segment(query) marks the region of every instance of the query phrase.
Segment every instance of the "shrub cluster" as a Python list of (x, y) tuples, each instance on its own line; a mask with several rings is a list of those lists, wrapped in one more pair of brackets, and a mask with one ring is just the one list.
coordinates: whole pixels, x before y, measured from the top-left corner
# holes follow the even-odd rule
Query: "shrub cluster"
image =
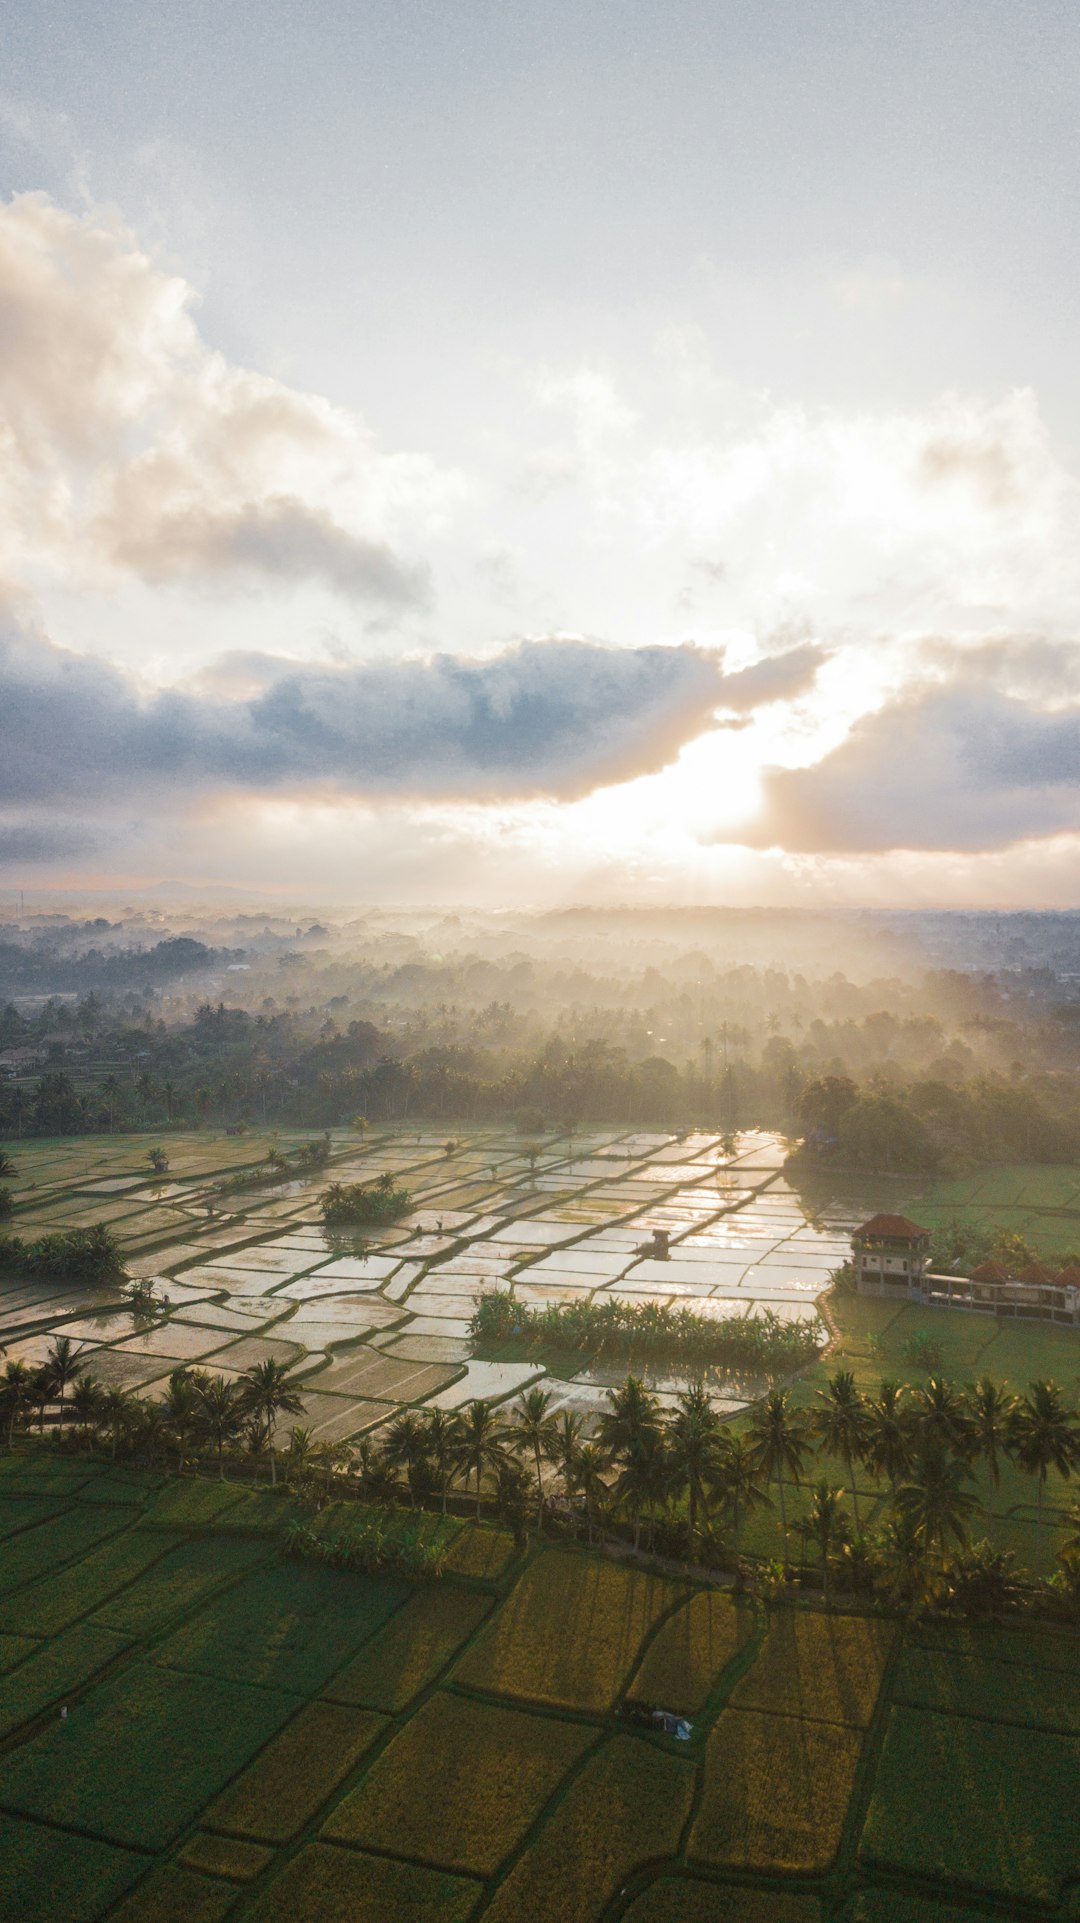
[(720, 1319), (685, 1308), (632, 1303), (611, 1299), (601, 1302), (577, 1302), (533, 1310), (520, 1302), (512, 1290), (492, 1290), (481, 1296), (469, 1328), (474, 1339), (493, 1347), (516, 1343), (612, 1354), (633, 1354), (697, 1368), (713, 1365), (739, 1372), (771, 1376), (790, 1373), (813, 1358), (819, 1345), (821, 1324), (817, 1316), (787, 1323), (771, 1311), (749, 1317), (742, 1313)]
[(381, 1518), (375, 1517), (344, 1534), (329, 1537), (321, 1535), (309, 1526), (295, 1521), (288, 1524), (284, 1532), (285, 1554), (292, 1559), (320, 1562), (331, 1567), (371, 1574), (393, 1571), (415, 1579), (434, 1579), (444, 1574), (446, 1547), (437, 1540), (422, 1540), (385, 1527)]
[(373, 1184), (333, 1182), (320, 1196), (320, 1208), (325, 1222), (330, 1225), (351, 1223), (377, 1225), (393, 1222), (411, 1207), (412, 1199), (409, 1191), (396, 1185), (392, 1175), (384, 1172)]
[(0, 1273), (18, 1273), (39, 1279), (91, 1284), (119, 1283), (127, 1280), (119, 1245), (106, 1225), (52, 1232), (28, 1243), (18, 1236), (0, 1236)]

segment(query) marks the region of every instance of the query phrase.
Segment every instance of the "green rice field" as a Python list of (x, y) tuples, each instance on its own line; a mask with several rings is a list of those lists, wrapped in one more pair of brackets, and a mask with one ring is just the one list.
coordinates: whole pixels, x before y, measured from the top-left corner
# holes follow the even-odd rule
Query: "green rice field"
[[(194, 1499), (215, 1485), (127, 1471), (121, 1489), (106, 1463), (63, 1461), (34, 1446), (0, 1456), (5, 1547), (23, 1551), (5, 1599), (12, 1626), (0, 1635), (0, 1918), (9, 1923), (249, 1923), (619, 1923), (970, 1923), (974, 1917), (1069, 1918), (1080, 1890), (1080, 1718), (1080, 1635), (1062, 1629), (918, 1624), (735, 1599), (729, 1591), (649, 1575), (579, 1546), (519, 1548), (488, 1524), (447, 1519), (458, 1568), (426, 1586), (282, 1560), (290, 1495), (264, 1496), (253, 1520), (242, 1498), (216, 1507)], [(627, 1720), (626, 1700), (680, 1709), (694, 1718), (688, 1742)]]

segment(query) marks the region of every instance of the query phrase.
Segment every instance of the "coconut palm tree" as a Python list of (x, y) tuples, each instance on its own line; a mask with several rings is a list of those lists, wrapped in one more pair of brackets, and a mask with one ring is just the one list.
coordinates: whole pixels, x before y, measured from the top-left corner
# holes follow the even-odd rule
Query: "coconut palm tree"
[(495, 1473), (505, 1454), (504, 1426), (490, 1404), (480, 1399), (473, 1399), (458, 1413), (455, 1464), (460, 1470), (467, 1484), (470, 1475), (476, 1476), (476, 1516), (480, 1516), (482, 1476), (486, 1470)]
[[(393, 1471), (370, 1437), (363, 1437), (350, 1453), (349, 1468), (358, 1481), (360, 1497), (377, 1504), (390, 1501), (396, 1489), (396, 1480)], [(432, 1411), (432, 1415), (445, 1413)]]
[(90, 1373), (82, 1375), (72, 1388), (71, 1407), (73, 1418), (86, 1433), (88, 1440), (97, 1428), (102, 1414), (103, 1392), (101, 1386)]
[(235, 1440), (242, 1429), (246, 1413), (243, 1396), (235, 1382), (227, 1380), (220, 1375), (197, 1379), (199, 1426), (213, 1443), (217, 1457), (220, 1480), (224, 1480), (224, 1449), (226, 1444)]
[(714, 1486), (732, 1512), (735, 1555), (739, 1557), (742, 1521), (755, 1505), (769, 1502), (768, 1494), (762, 1486), (758, 1453), (749, 1438), (737, 1433), (722, 1432), (714, 1467)]
[(0, 1383), (0, 1405), (7, 1422), (7, 1444), (10, 1449), (13, 1445), (14, 1431), (23, 1415), (31, 1406), (34, 1386), (34, 1372), (25, 1362), (16, 1359), (7, 1361)]
[[(599, 1443), (585, 1442), (577, 1450), (572, 1469), (574, 1485), (585, 1501), (588, 1540), (589, 1544), (593, 1543), (594, 1517), (600, 1515), (609, 1492), (603, 1473), (608, 1464), (608, 1454)], [(603, 1540), (603, 1530), (601, 1522), (601, 1540)]]
[(989, 1471), (992, 1486), (995, 1491), (1000, 1487), (999, 1452), (1007, 1452), (1011, 1428), (1018, 1400), (986, 1375), (967, 1390), (966, 1399), (971, 1429), (971, 1446), (976, 1456), (982, 1459)]
[(1031, 1384), (1027, 1395), (1018, 1400), (1009, 1425), (1009, 1442), (1015, 1461), (1027, 1473), (1037, 1477), (1036, 1574), (1040, 1569), (1044, 1493), (1049, 1470), (1053, 1468), (1065, 1480), (1080, 1461), (1080, 1432), (1076, 1416), (1064, 1403), (1061, 1390), (1051, 1381), (1041, 1380)]
[(79, 1358), (79, 1350), (73, 1349), (70, 1336), (59, 1336), (54, 1338), (45, 1365), (49, 1391), (48, 1399), (59, 1401), (58, 1435), (62, 1439), (66, 1393), (84, 1371), (85, 1365)]
[(312, 1437), (310, 1427), (294, 1425), (289, 1430), (289, 1448), (286, 1459), (286, 1480), (293, 1483), (301, 1483), (307, 1474), (312, 1447)]
[(792, 1406), (789, 1389), (771, 1390), (753, 1412), (748, 1431), (760, 1472), (766, 1482), (776, 1478), (780, 1503), (785, 1565), (787, 1561), (787, 1544), (788, 1536), (785, 1495), (785, 1474), (798, 1486), (811, 1441), (809, 1426), (804, 1415)]
[(891, 1492), (895, 1490), (898, 1479), (908, 1466), (911, 1455), (910, 1429), (905, 1417), (904, 1399), (907, 1393), (906, 1386), (884, 1378), (880, 1383), (877, 1397), (867, 1399), (867, 1431), (863, 1460), (867, 1468), (876, 1476), (887, 1478)]
[[(615, 1505), (629, 1510), (634, 1522), (634, 1551), (639, 1550), (643, 1513), (648, 1508), (655, 1518), (655, 1510), (664, 1504), (670, 1494), (672, 1485), (672, 1466), (665, 1433), (648, 1430), (623, 1453), (621, 1470), (612, 1491)], [(650, 1521), (650, 1545), (654, 1525)], [(573, 1454), (580, 1451), (580, 1442)]]
[(595, 1440), (611, 1462), (616, 1461), (635, 1443), (650, 1431), (658, 1433), (662, 1427), (658, 1402), (639, 1378), (629, 1374), (622, 1385), (607, 1392), (607, 1406), (600, 1415)]
[(707, 1494), (718, 1447), (719, 1421), (703, 1386), (697, 1385), (680, 1396), (675, 1413), (666, 1425), (665, 1438), (672, 1480), (687, 1490), (689, 1543), (692, 1556), (697, 1534), (697, 1519), (699, 1507), (707, 1516)]
[(553, 1393), (537, 1386), (521, 1393), (510, 1427), (510, 1445), (520, 1453), (533, 1452), (537, 1487), (537, 1526), (542, 1518), (544, 1500), (542, 1470), (542, 1462), (546, 1448), (554, 1434), (554, 1417), (550, 1409)]
[(969, 1519), (979, 1507), (978, 1497), (964, 1486), (971, 1480), (971, 1469), (961, 1457), (953, 1453), (939, 1440), (931, 1438), (920, 1450), (908, 1470), (906, 1479), (898, 1485), (892, 1500), (895, 1510), (930, 1558), (936, 1549), (943, 1556), (946, 1538), (951, 1537), (962, 1546), (967, 1540)]
[(111, 1460), (115, 1462), (119, 1440), (132, 1418), (132, 1395), (120, 1385), (114, 1384), (105, 1391), (101, 1403), (101, 1420), (109, 1431), (111, 1442)]
[(817, 1392), (810, 1423), (820, 1451), (843, 1459), (853, 1501), (856, 1531), (862, 1534), (854, 1463), (863, 1457), (870, 1439), (870, 1420), (865, 1397), (857, 1388), (853, 1371), (840, 1369), (829, 1380), (825, 1388)]
[(388, 1465), (404, 1473), (410, 1508), (415, 1508), (414, 1476), (428, 1453), (427, 1425), (416, 1411), (404, 1408), (387, 1428), (383, 1444), (383, 1458)]
[(252, 1365), (241, 1377), (241, 1392), (249, 1410), (256, 1415), (263, 1429), (270, 1456), (272, 1487), (276, 1487), (276, 1454), (273, 1435), (279, 1414), (298, 1415), (303, 1413), (304, 1401), (289, 1381), (287, 1365), (271, 1356)]
[(965, 1458), (971, 1451), (972, 1426), (969, 1408), (964, 1394), (940, 1375), (931, 1375), (925, 1384), (915, 1387), (911, 1392), (907, 1410), (907, 1419), (918, 1449), (939, 1445)]
[(446, 1516), (448, 1492), (455, 1466), (455, 1440), (456, 1430), (453, 1415), (436, 1407), (423, 1412), (426, 1448), (441, 1496), (441, 1512)]
[(137, 1436), (139, 1445), (151, 1467), (156, 1463), (159, 1453), (164, 1454), (169, 1440), (169, 1433), (161, 1403), (156, 1401), (140, 1402), (132, 1399), (132, 1417), (137, 1426)]
[(805, 1520), (807, 1531), (818, 1546), (822, 1560), (824, 1601), (827, 1610), (830, 1605), (830, 1558), (833, 1544), (842, 1527), (843, 1515), (840, 1505), (844, 1490), (831, 1488), (823, 1477), (815, 1486), (811, 1504)]
[(573, 1489), (574, 1485), (573, 1466), (584, 1438), (583, 1424), (580, 1414), (565, 1408), (555, 1419), (550, 1439), (544, 1446), (545, 1457), (554, 1465), (560, 1480), (565, 1498), (572, 1511)]
[(180, 1367), (170, 1373), (161, 1403), (162, 1414), (168, 1429), (178, 1448), (178, 1475), (183, 1473), (187, 1439), (198, 1429), (201, 1414), (200, 1379), (189, 1369)]

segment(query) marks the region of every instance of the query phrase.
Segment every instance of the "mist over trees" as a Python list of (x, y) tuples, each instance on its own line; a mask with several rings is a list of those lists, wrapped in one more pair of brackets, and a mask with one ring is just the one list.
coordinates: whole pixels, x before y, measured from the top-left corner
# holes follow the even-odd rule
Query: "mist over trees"
[[(806, 1139), (806, 1153), (856, 1167), (912, 1172), (1002, 1159), (1063, 1160), (1080, 1153), (1080, 995), (1069, 962), (1080, 952), (1080, 917), (822, 917), (689, 911), (497, 917), (372, 913), (359, 922), (228, 915), (172, 923), (159, 915), (34, 918), (0, 938), (0, 1135), (5, 1137), (198, 1125), (338, 1127), (361, 1115), (373, 1124), (518, 1122), (526, 1132), (597, 1124), (726, 1129), (765, 1125)], [(25, 991), (3, 971), (10, 950), (38, 981), (79, 979), (78, 990)], [(991, 934), (1010, 965), (981, 966)]]

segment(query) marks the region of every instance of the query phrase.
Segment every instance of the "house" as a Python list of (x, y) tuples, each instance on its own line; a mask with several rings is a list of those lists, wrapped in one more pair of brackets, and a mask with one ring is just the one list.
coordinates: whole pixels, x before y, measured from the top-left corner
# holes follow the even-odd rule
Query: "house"
[(987, 1260), (975, 1267), (969, 1276), (934, 1273), (930, 1268), (930, 1232), (900, 1214), (877, 1214), (861, 1226), (851, 1238), (858, 1293), (1013, 1318), (1046, 1320), (1069, 1326), (1080, 1326), (1080, 1268), (1074, 1265), (1057, 1272), (1042, 1262), (1032, 1262), (1017, 1273), (999, 1261)]
[(859, 1293), (903, 1297), (921, 1298), (923, 1279), (929, 1264), (930, 1232), (903, 1215), (882, 1213), (872, 1217), (857, 1230), (851, 1239)]

